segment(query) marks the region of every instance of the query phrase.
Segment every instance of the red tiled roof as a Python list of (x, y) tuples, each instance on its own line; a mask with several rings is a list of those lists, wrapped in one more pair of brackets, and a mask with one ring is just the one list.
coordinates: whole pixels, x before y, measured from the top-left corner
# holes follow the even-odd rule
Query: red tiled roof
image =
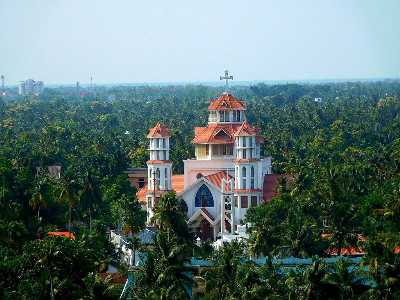
[[(171, 182), (172, 184), (172, 190), (176, 192), (177, 194), (181, 193), (184, 189), (184, 175), (173, 175), (172, 178)], [(144, 203), (146, 202), (146, 195), (148, 192), (148, 185), (146, 184), (145, 186), (138, 190), (138, 192), (136, 193), (137, 199), (138, 197), (139, 202)], [(160, 191), (157, 191), (157, 193), (160, 193)]]
[(182, 192), (183, 192), (184, 188), (184, 175), (173, 175), (172, 178), (172, 189), (178, 194)]
[[(358, 247), (354, 247), (348, 246), (350, 247), (343, 247), (340, 252), (340, 255), (343, 256), (358, 256), (365, 255), (365, 251), (362, 249)], [(330, 248), (325, 251), (328, 255), (334, 256), (338, 255), (338, 249), (334, 248)]]
[(68, 238), (72, 240), (75, 240), (75, 236), (74, 233), (67, 231), (65, 232), (48, 232), (48, 236), (60, 236)]
[(212, 216), (206, 208), (201, 208), (201, 209), (207, 216), (208, 217), (213, 221), (215, 221), (214, 217)]
[(263, 189), (263, 201), (265, 202), (269, 202), (272, 198), (278, 194), (277, 190), (279, 183), (279, 178), (280, 178), (285, 175), (273, 174), (268, 174), (264, 176)]
[(244, 101), (238, 99), (228, 93), (223, 93), (221, 96), (216, 99), (211, 100), (208, 110), (233, 110), (231, 109), (238, 110), (246, 110), (246, 106)]
[(149, 134), (146, 136), (149, 138), (157, 138), (170, 137), (170, 130), (166, 127), (162, 125), (158, 122), (155, 126), (149, 130)]
[(148, 186), (147, 184), (141, 188), (137, 191), (136, 195), (140, 203), (146, 202), (146, 195), (148, 191)]
[(256, 136), (259, 131), (259, 129), (250, 125), (247, 121), (244, 121), (241, 125), (237, 130), (234, 135), (235, 136)]
[[(227, 178), (232, 179), (233, 177), (226, 173), (228, 172), (225, 171), (221, 171), (204, 177), (206, 179), (216, 186), (219, 189), (221, 189), (221, 185), (222, 181), (223, 178)], [(228, 183), (226, 183), (225, 186), (225, 190), (229, 191), (230, 189), (230, 187)]]
[(242, 126), (239, 124), (211, 124), (206, 127), (195, 127), (195, 136), (191, 143), (198, 144), (234, 144), (234, 134), (239, 126)]

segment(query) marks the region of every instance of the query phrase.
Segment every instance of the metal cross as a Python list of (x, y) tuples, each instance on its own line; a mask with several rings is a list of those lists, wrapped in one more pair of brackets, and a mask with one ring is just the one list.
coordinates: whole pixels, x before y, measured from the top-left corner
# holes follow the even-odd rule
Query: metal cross
[(228, 90), (228, 80), (233, 80), (233, 76), (231, 75), (229, 75), (229, 71), (227, 70), (224, 71), (224, 76), (220, 76), (220, 80), (224, 80), (226, 81), (225, 86), (226, 90)]

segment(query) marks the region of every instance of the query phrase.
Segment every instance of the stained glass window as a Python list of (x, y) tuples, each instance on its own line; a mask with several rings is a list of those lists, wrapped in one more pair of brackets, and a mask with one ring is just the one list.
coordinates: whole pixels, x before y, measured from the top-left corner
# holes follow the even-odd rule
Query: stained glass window
[(196, 194), (195, 199), (195, 207), (212, 207), (214, 206), (214, 202), (212, 194), (209, 189), (204, 183), (199, 189)]

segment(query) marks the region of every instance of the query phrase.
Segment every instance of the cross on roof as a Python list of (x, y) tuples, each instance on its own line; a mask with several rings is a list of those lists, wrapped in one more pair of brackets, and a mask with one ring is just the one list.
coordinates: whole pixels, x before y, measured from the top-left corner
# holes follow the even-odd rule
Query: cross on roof
[(228, 89), (228, 80), (233, 80), (233, 76), (231, 75), (229, 75), (229, 71), (227, 70), (224, 71), (224, 76), (220, 76), (220, 80), (224, 80), (226, 81), (225, 86), (226, 92)]

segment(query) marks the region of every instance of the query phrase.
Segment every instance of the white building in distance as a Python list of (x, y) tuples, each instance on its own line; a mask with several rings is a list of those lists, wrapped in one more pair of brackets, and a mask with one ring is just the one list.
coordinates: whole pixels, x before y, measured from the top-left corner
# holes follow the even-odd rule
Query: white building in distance
[(24, 81), (22, 81), (20, 82), (19, 87), (19, 95), (25, 96), (30, 95), (35, 95), (37, 96), (42, 93), (44, 86), (44, 85), (43, 81), (36, 81), (32, 79), (28, 79)]

